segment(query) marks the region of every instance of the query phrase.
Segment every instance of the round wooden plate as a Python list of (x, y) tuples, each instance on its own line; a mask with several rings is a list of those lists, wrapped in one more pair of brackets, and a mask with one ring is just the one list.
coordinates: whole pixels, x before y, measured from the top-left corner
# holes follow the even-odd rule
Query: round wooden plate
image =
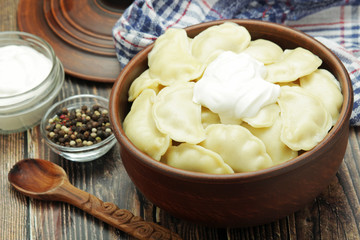
[(74, 1), (60, 0), (20, 0), (18, 6), (18, 26), (20, 31), (28, 32), (41, 37), (51, 44), (56, 54), (63, 64), (67, 74), (86, 80), (100, 82), (114, 82), (120, 72), (121, 68), (116, 56), (112, 35), (112, 28), (121, 15), (123, 11), (132, 1), (123, 1), (97, 0), (78, 0)]

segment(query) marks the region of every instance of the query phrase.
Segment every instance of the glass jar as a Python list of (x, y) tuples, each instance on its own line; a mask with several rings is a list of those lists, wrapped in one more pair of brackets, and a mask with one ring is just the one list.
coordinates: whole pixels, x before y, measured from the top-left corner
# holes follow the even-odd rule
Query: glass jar
[(40, 125), (40, 130), (43, 138), (45, 142), (54, 152), (67, 159), (73, 161), (82, 162), (86, 162), (94, 160), (101, 157), (105, 154), (115, 145), (117, 141), (113, 133), (109, 136), (101, 141), (88, 146), (75, 147), (67, 146), (63, 146), (59, 145), (54, 142), (48, 137), (48, 133), (49, 133), (46, 129), (47, 125), (49, 125), (49, 119), (54, 119), (60, 111), (64, 108), (68, 109), (69, 111), (79, 109), (81, 109), (84, 105), (89, 107), (89, 110), (93, 105), (97, 105), (102, 109), (108, 111), (108, 107), (109, 103), (108, 99), (103, 97), (90, 94), (82, 94), (80, 95), (75, 95), (60, 101), (51, 106), (48, 111), (44, 115)]
[(41, 38), (29, 33), (13, 31), (7, 32), (0, 32), (0, 48), (11, 45), (22, 46), (26, 46), (31, 48), (42, 54), (51, 61), (52, 65), (50, 72), (45, 79), (39, 82), (36, 86), (32, 87), (24, 92), (5, 96), (0, 96), (0, 134), (6, 134), (16, 132), (24, 131), (38, 124), (46, 111), (50, 107), (63, 85), (65, 74), (62, 64), (55, 54), (50, 44)]

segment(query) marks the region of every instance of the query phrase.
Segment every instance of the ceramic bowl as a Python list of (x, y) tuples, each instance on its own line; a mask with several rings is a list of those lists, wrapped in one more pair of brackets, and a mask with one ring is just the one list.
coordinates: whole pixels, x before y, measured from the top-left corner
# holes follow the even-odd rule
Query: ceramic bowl
[[(138, 150), (127, 138), (122, 127), (122, 123), (130, 108), (127, 98), (129, 86), (135, 78), (147, 68), (147, 56), (153, 46), (149, 46), (135, 56), (121, 72), (113, 87), (110, 99), (110, 116), (114, 129), (115, 135), (121, 146), (121, 157), (125, 168), (132, 181), (145, 197), (154, 204), (176, 217), (196, 223), (220, 227), (241, 227), (265, 224), (284, 217), (300, 209), (313, 200), (327, 187), (334, 176), (343, 160), (348, 140), (349, 123), (353, 102), (353, 93), (350, 79), (346, 70), (340, 61), (330, 50), (310, 36), (285, 26), (272, 23), (253, 20), (230, 20), (247, 28), (253, 39), (263, 38), (275, 42), (284, 49), (293, 49), (300, 46), (309, 50), (318, 56), (323, 60), (322, 68), (327, 69), (334, 74), (341, 84), (344, 100), (339, 119), (324, 139), (314, 148), (289, 161), (273, 167), (255, 172), (241, 173), (226, 175), (215, 175), (192, 172), (174, 168), (155, 160)], [(216, 21), (196, 25), (186, 28), (189, 37), (194, 37), (208, 27), (222, 23), (225, 21)]]
[(89, 108), (95, 105), (99, 105), (101, 110), (104, 109), (108, 110), (109, 100), (103, 97), (89, 94), (78, 95), (72, 96), (56, 103), (48, 109), (41, 121), (40, 128), (42, 136), (44, 139), (46, 144), (56, 153), (65, 158), (69, 160), (80, 162), (86, 162), (94, 160), (101, 157), (109, 151), (117, 142), (114, 134), (112, 134), (103, 140), (97, 143), (88, 146), (74, 147), (66, 146), (62, 146), (52, 141), (49, 137), (46, 127), (49, 123), (49, 119), (54, 119), (52, 118), (57, 117), (57, 113), (63, 109), (63, 108), (67, 108), (69, 111), (73, 109), (81, 109), (82, 106), (85, 105)]

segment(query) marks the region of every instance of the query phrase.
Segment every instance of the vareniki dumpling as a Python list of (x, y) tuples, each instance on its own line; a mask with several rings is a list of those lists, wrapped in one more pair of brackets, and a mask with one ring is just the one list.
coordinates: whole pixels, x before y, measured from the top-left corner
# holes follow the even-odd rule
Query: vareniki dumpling
[(204, 63), (208, 63), (216, 58), (221, 52), (226, 51), (231, 51), (237, 53), (239, 53), (245, 49), (249, 45), (251, 38), (250, 34), (246, 28), (237, 24), (230, 22), (225, 22), (225, 23), (218, 25), (210, 27), (203, 31), (193, 38), (191, 45), (191, 54), (195, 57), (200, 61)]
[(212, 151), (197, 145), (185, 143), (175, 146), (170, 147), (164, 156), (161, 161), (171, 166), (186, 170), (199, 172), (213, 174), (229, 174), (234, 172), (223, 160), (220, 155)]
[(295, 87), (283, 86), (281, 89), (281, 93), (278, 101), (281, 111), (281, 116), (283, 124), (281, 132), (281, 140), (294, 151), (303, 150), (309, 150), (316, 146), (326, 136), (332, 125), (332, 118), (329, 112), (324, 107), (322, 103), (319, 99), (300, 87)]
[(256, 39), (258, 40), (251, 41), (249, 45), (243, 52), (248, 54), (259, 61), (265, 64), (270, 64), (275, 62), (279, 60), (283, 53), (283, 52), (282, 48), (273, 42), (263, 39)]
[(152, 116), (152, 108), (155, 96), (156, 96), (155, 91), (151, 89), (146, 89), (137, 97), (133, 103), (130, 111), (124, 120), (123, 126), (125, 133), (132, 143), (142, 151), (157, 160), (160, 160), (161, 156), (166, 152), (171, 143), (169, 135), (160, 132), (157, 128), (155, 124), (154, 120)]
[(159, 86), (159, 79), (155, 79), (151, 78), (149, 74), (149, 70), (147, 69), (138, 77), (133, 81), (129, 89), (129, 94), (128, 101), (132, 102), (133, 101), (134, 101), (136, 97), (138, 97), (143, 90), (148, 89), (153, 89), (157, 94), (162, 86)]
[(161, 36), (155, 41), (155, 44), (152, 50), (148, 55), (149, 74), (151, 78), (158, 79), (162, 85), (167, 86), (177, 82), (187, 82), (198, 78), (203, 74), (204, 66), (201, 62), (191, 55), (190, 50), (190, 40), (187, 36), (186, 31), (183, 29), (170, 28)]
[(272, 126), (276, 119), (278, 118), (280, 111), (278, 104), (274, 103), (275, 104), (270, 104), (260, 109), (256, 116), (251, 118), (243, 118), (243, 121), (246, 122), (253, 127), (257, 128), (261, 128), (268, 127)]
[(184, 142), (196, 144), (205, 139), (205, 131), (202, 124), (201, 117), (201, 105), (192, 101), (194, 84), (193, 82), (188, 82), (190, 83), (176, 84), (163, 88), (156, 97), (153, 107), (153, 115), (156, 125), (161, 132), (170, 136), (174, 140), (180, 142)]
[(200, 145), (217, 153), (223, 158), (224, 162), (228, 164), (235, 172), (244, 172), (255, 171), (273, 166), (272, 158), (266, 153), (266, 149), (264, 143), (252, 134), (245, 128), (239, 125), (212, 124), (206, 128), (206, 139), (198, 145)]
[(314, 72), (304, 77), (300, 78), (300, 86), (321, 100), (324, 106), (331, 115), (332, 117), (332, 124), (334, 125), (339, 117), (340, 111), (343, 101), (343, 96), (340, 88), (339, 83), (336, 79), (328, 70), (323, 69), (319, 69)]
[(213, 112), (207, 108), (203, 106), (202, 105), (201, 112), (201, 118), (202, 124), (204, 128), (204, 129), (208, 126), (212, 124), (217, 124), (221, 123), (219, 115)]
[(265, 79), (268, 81), (273, 83), (290, 82), (294, 81), (301, 77), (309, 74), (316, 70), (322, 63), (322, 60), (317, 56), (308, 50), (303, 48), (299, 47), (292, 50), (285, 50), (281, 59), (273, 64), (266, 65), (267, 71), (268, 71), (267, 75)]
[(281, 141), (281, 137), (282, 121), (279, 112), (273, 124), (269, 127), (259, 128), (255, 128), (245, 123), (242, 124), (242, 126), (246, 127), (253, 135), (257, 137), (265, 144), (266, 150), (269, 155), (273, 161), (274, 165), (279, 164), (294, 158), (298, 156), (298, 152), (293, 150), (288, 147)]

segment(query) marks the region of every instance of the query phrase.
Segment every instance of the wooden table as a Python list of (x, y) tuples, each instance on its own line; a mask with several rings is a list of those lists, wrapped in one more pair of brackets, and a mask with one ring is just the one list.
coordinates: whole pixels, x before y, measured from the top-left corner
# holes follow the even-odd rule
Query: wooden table
[[(121, 208), (127, 209), (149, 221), (158, 223), (178, 233), (186, 240), (205, 239), (333, 239), (360, 239), (360, 159), (359, 142), (360, 134), (358, 128), (351, 128), (348, 147), (343, 164), (329, 186), (315, 199), (301, 210), (284, 218), (270, 224), (242, 229), (219, 229), (196, 225), (171, 216), (148, 201), (134, 186), (124, 170), (119, 153), (119, 145), (115, 146), (109, 153), (97, 160), (86, 163), (78, 163), (69, 161), (58, 156), (47, 147), (40, 135), (39, 126), (24, 132), (0, 136), (0, 239), (5, 240), (40, 239), (94, 239), (98, 240), (107, 239), (134, 239), (120, 231), (98, 220), (74, 207), (58, 202), (47, 202), (31, 199), (20, 194), (11, 187), (7, 179), (7, 175), (12, 166), (22, 158), (40, 158), (47, 159), (62, 166), (69, 176), (71, 183), (77, 187), (93, 194), (105, 201), (113, 202)], [(108, 97), (113, 84), (93, 83), (66, 75), (66, 80), (57, 100), (73, 95), (83, 93), (90, 93)], [(18, 0), (0, 0), (0, 31), (17, 30), (16, 16)]]

